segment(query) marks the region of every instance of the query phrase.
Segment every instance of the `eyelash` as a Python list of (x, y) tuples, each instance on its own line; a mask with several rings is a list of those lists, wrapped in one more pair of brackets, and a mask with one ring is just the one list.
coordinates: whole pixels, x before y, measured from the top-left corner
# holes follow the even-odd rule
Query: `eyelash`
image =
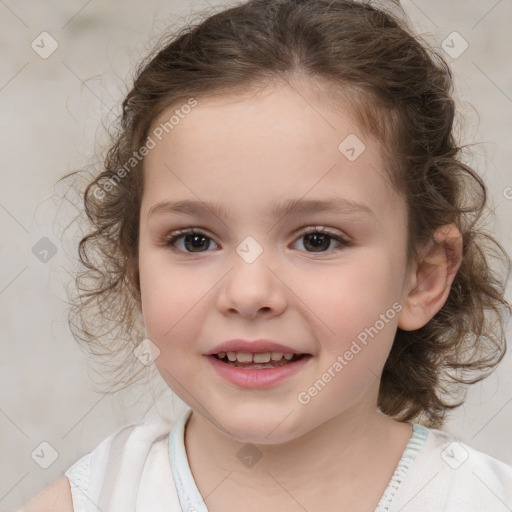
[[(326, 235), (330, 238), (340, 243), (340, 247), (331, 250), (315, 252), (313, 251), (305, 251), (311, 254), (323, 254), (349, 247), (350, 247), (354, 244), (339, 235), (330, 232), (324, 228), (320, 227), (309, 227), (299, 235), (297, 239), (299, 239), (307, 235), (314, 234), (319, 234)], [(180, 250), (173, 246), (179, 239), (187, 235), (201, 235), (211, 240), (213, 239), (201, 231), (194, 228), (187, 228), (174, 232), (169, 236), (164, 238), (161, 243), (165, 246), (176, 252), (188, 254), (200, 254), (203, 252), (209, 252), (208, 250), (195, 253)]]

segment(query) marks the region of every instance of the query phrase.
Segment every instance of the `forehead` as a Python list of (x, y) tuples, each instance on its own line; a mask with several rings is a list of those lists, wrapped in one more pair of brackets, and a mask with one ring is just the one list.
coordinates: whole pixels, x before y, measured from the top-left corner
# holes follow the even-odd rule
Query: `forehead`
[[(379, 143), (361, 130), (348, 106), (334, 111), (318, 98), (318, 89), (284, 84), (260, 90), (257, 94), (229, 95), (199, 98), (195, 107), (180, 115), (179, 105), (168, 109), (153, 123), (150, 135), (160, 128), (161, 136), (144, 161), (145, 182), (144, 215), (154, 203), (168, 199), (211, 199), (248, 208), (265, 208), (283, 196), (295, 198), (308, 194), (315, 196), (339, 194), (347, 199), (388, 207), (396, 195), (388, 180)], [(174, 124), (164, 125), (174, 115)]]

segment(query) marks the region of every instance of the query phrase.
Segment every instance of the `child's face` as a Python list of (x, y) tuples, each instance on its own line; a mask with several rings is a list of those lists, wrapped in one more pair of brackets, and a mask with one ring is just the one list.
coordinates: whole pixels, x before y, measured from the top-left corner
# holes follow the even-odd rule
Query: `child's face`
[[(148, 338), (161, 350), (155, 362), (164, 380), (189, 406), (243, 442), (282, 443), (300, 436), (342, 413), (351, 416), (375, 412), (380, 375), (392, 344), (408, 280), (406, 273), (406, 202), (389, 186), (378, 144), (363, 134), (342, 110), (338, 114), (323, 106), (306, 88), (294, 89), (277, 86), (249, 99), (201, 100), (170, 132), (151, 149), (145, 161), (145, 187), (141, 210), (139, 259), (143, 314)], [(206, 354), (220, 343), (231, 339), (271, 340), (312, 356), (294, 372), (268, 387), (246, 387), (232, 382), (217, 372)], [(349, 200), (373, 211), (313, 211), (273, 217), (272, 206), (289, 200), (312, 201), (336, 200), (341, 207)], [(220, 203), (228, 216), (157, 212), (148, 217), (149, 209), (159, 202), (184, 200)], [(353, 133), (367, 146), (357, 159), (349, 161), (351, 144), (344, 155), (337, 146)], [(171, 248), (157, 241), (182, 228), (194, 228), (207, 238), (180, 237)], [(346, 247), (332, 238), (304, 236), (305, 227), (322, 228), (349, 241)], [(152, 127), (169, 120), (177, 106), (163, 115)]]

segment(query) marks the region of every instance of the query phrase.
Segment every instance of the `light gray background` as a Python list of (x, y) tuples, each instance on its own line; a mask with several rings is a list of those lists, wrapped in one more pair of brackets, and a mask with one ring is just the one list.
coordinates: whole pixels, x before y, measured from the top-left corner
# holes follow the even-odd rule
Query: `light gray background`
[[(0, 512), (13, 510), (62, 474), (68, 467), (120, 426), (139, 418), (154, 396), (138, 386), (112, 396), (94, 393), (86, 359), (71, 336), (66, 321), (65, 289), (80, 233), (72, 222), (77, 213), (70, 201), (58, 201), (63, 189), (53, 188), (57, 179), (69, 170), (89, 165), (103, 136), (102, 122), (108, 124), (127, 89), (133, 67), (166, 25), (207, 4), (183, 0), (142, 2), (83, 0), (24, 1), (0, 0), (0, 112), (0, 210), (2, 263), (0, 269), (1, 376), (0, 381)], [(492, 204), (496, 212), (496, 233), (510, 254), (512, 250), (512, 199), (507, 199), (505, 191), (512, 186), (512, 128), (512, 68), (510, 64), (512, 0), (415, 0), (402, 2), (418, 31), (437, 46), (455, 30), (470, 44), (467, 50), (456, 59), (447, 56), (456, 77), (458, 104), (465, 117), (464, 142), (482, 142), (472, 150), (471, 161), (482, 173), (490, 189)], [(496, 374), (471, 388), (465, 405), (454, 412), (446, 428), (472, 446), (511, 464), (512, 388), (511, 357), (509, 353)], [(31, 49), (31, 43), (42, 31), (48, 31), (60, 46), (48, 59), (43, 59)], [(45, 440), (58, 451), (58, 459), (45, 471), (35, 463), (30, 454)], [(57, 254), (45, 264), (35, 257), (31, 248), (45, 236), (57, 246)], [(171, 418), (181, 413), (184, 404), (177, 400), (177, 411), (171, 410), (171, 394), (167, 392), (161, 406)]]

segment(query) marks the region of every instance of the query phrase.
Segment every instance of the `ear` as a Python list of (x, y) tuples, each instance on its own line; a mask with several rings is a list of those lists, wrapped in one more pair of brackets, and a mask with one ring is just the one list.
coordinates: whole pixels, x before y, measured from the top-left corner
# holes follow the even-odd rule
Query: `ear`
[(398, 321), (398, 327), (404, 330), (415, 330), (424, 326), (444, 305), (450, 292), (453, 281), (460, 266), (462, 258), (462, 236), (455, 224), (448, 224), (437, 229), (430, 244), (422, 250), (418, 261), (414, 266), (409, 276), (409, 281), (404, 292), (405, 296), (402, 301), (403, 308)]

